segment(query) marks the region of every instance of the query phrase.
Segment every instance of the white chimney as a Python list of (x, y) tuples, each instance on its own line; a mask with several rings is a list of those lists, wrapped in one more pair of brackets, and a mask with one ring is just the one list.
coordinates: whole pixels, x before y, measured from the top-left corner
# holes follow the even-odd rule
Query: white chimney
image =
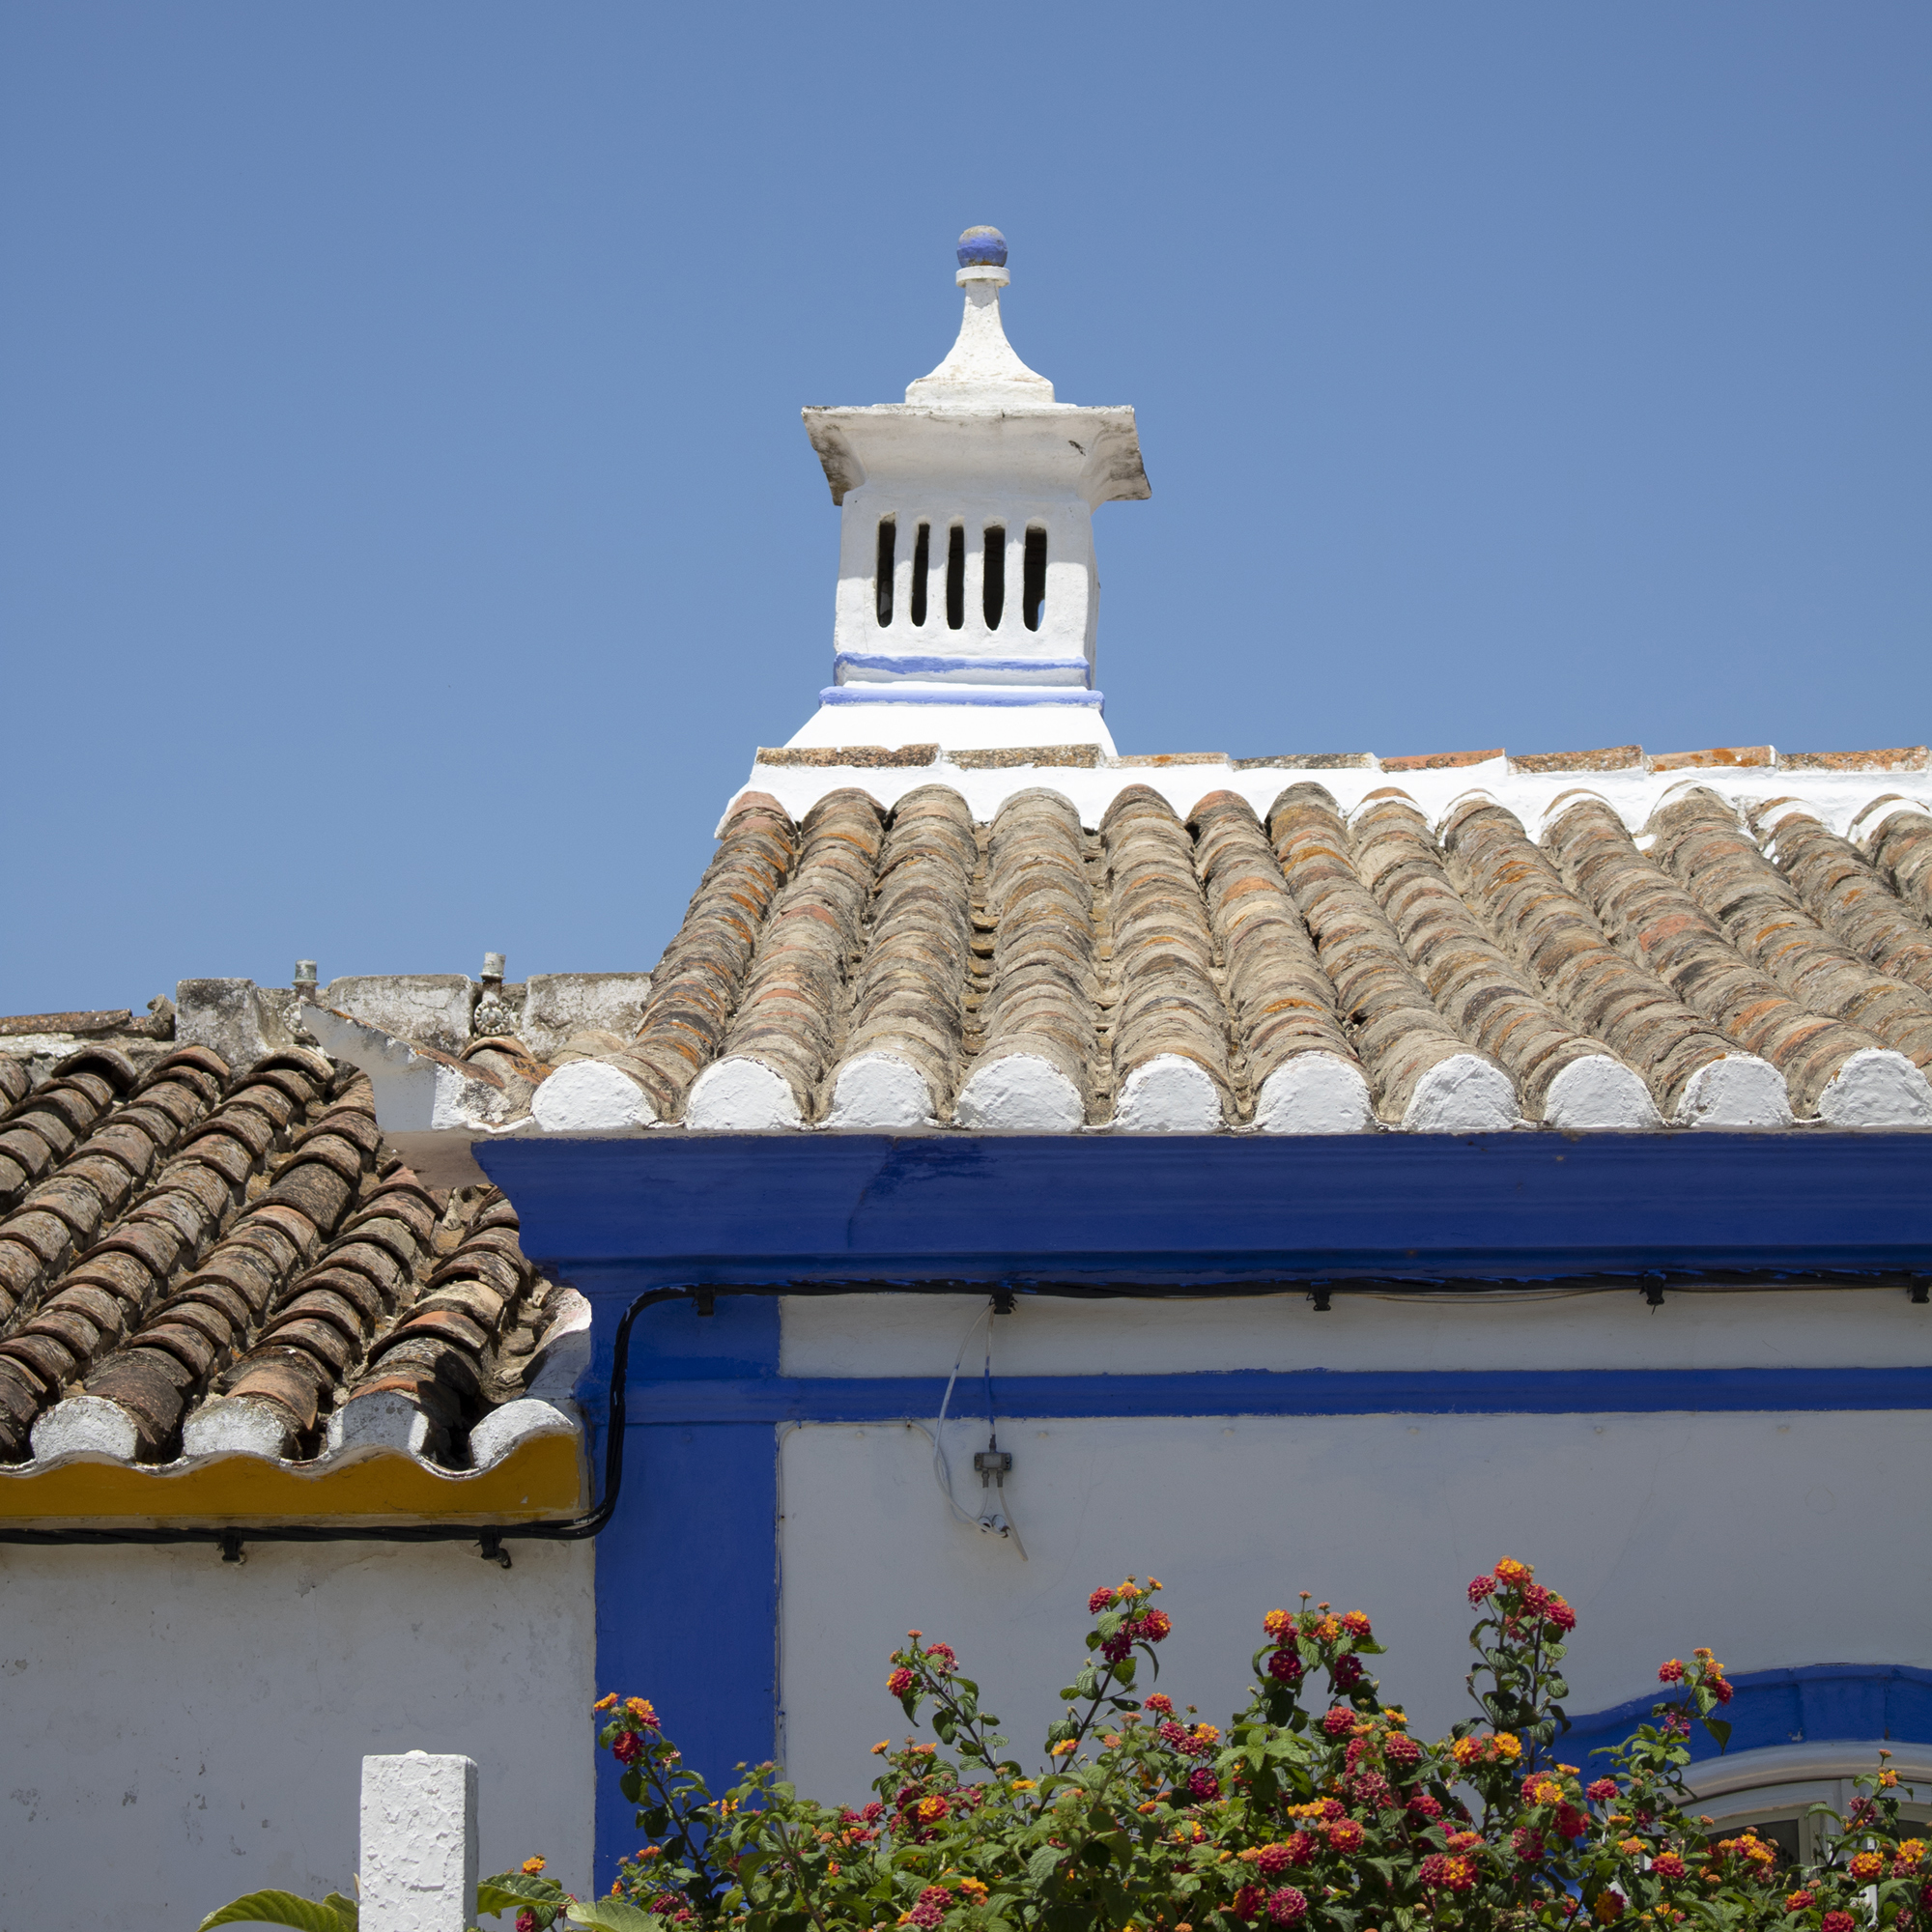
[(974, 747), (1108, 741), (1094, 673), (1098, 594), (1091, 514), (1101, 502), (1149, 497), (1132, 408), (1057, 404), (1051, 383), (1021, 363), (1004, 334), (999, 291), (1009, 283), (1006, 242), (996, 229), (971, 228), (959, 239), (957, 282), (966, 297), (958, 339), (937, 369), (908, 385), (904, 404), (806, 410), (803, 417), (842, 514), (833, 685), (821, 692), (821, 711), (791, 742), (795, 746), (927, 741)]

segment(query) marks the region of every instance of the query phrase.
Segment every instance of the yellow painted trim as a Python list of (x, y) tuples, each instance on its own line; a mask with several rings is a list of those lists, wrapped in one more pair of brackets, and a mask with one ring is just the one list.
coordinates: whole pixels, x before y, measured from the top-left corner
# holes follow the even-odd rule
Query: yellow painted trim
[(501, 1522), (568, 1518), (588, 1507), (583, 1435), (559, 1433), (528, 1438), (489, 1469), (476, 1473), (440, 1471), (401, 1451), (382, 1450), (332, 1463), (286, 1463), (239, 1453), (158, 1466), (129, 1464), (104, 1457), (73, 1455), (46, 1467), (0, 1471), (0, 1523), (53, 1527), (62, 1524), (194, 1526), (255, 1522), (355, 1521), (377, 1525), (417, 1522)]

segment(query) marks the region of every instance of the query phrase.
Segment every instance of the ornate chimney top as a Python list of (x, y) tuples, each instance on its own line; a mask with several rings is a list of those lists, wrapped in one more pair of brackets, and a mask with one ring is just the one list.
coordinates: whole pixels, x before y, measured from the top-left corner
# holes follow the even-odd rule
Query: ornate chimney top
[(1053, 403), (1054, 391), (1051, 382), (1024, 365), (1006, 340), (998, 292), (1009, 283), (1007, 242), (1000, 230), (977, 226), (962, 233), (956, 253), (960, 265), (954, 280), (965, 292), (965, 303), (959, 335), (945, 360), (932, 373), (907, 385), (906, 403), (929, 402), (964, 406), (995, 407), (1009, 404)]
[(999, 291), (1009, 284), (1007, 241), (996, 228), (971, 227), (958, 240), (956, 283), (965, 293), (960, 333), (941, 365), (907, 386), (903, 404), (805, 410), (803, 418), (843, 516), (835, 629), (834, 684), (822, 690), (820, 713), (791, 741), (800, 746), (926, 740), (972, 748), (1070, 741), (1107, 743), (1099, 692), (1093, 687), (1098, 596), (1090, 519), (1101, 501), (1149, 497), (1131, 408), (1086, 408), (1057, 403), (1052, 383), (1021, 362), (1004, 334)]

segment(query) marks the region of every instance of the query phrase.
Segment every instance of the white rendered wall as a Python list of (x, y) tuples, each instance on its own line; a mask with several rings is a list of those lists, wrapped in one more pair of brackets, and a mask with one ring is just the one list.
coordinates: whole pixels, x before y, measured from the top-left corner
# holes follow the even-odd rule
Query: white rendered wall
[(595, 1652), (591, 1548), (514, 1543), (511, 1572), (481, 1560), (474, 1547), (249, 1545), (245, 1565), (224, 1565), (214, 1548), (0, 1548), (0, 1698), (4, 1698), (7, 1771), (0, 1792), (0, 1932), (69, 1923), (79, 1898), (89, 1919), (121, 1926), (185, 1926), (246, 1890), (275, 1886), (313, 1897), (353, 1889), (362, 1755), (416, 1749), (472, 1756), (480, 1768), (481, 1871), (500, 1871), (540, 1851), (566, 1887), (588, 1895), (594, 1769), (588, 1717)]
[[(1872, 1412), (1802, 1415), (1406, 1416), (1009, 1421), (999, 1439), (1016, 1458), (1006, 1495), (1030, 1555), (952, 1520), (934, 1488), (927, 1438), (906, 1426), (803, 1425), (783, 1437), (781, 1673), (787, 1775), (817, 1795), (859, 1799), (873, 1768), (868, 1746), (906, 1727), (884, 1687), (887, 1653), (912, 1627), (951, 1642), (1029, 1763), (1057, 1707), (1052, 1692), (1079, 1667), (1087, 1593), (1130, 1573), (1159, 1576), (1177, 1632), (1164, 1647), (1161, 1687), (1217, 1722), (1244, 1696), (1264, 1611), (1296, 1603), (1296, 1590), (1370, 1613), (1392, 1653), (1375, 1662), (1386, 1697), (1406, 1705), (1419, 1733), (1438, 1735), (1463, 1711), (1468, 1579), (1505, 1553), (1528, 1561), (1576, 1606), (1580, 1622), (1566, 1663), (1578, 1714), (1645, 1694), (1661, 1659), (1708, 1643), (1733, 1673), (1835, 1660), (1932, 1666), (1932, 1498), (1914, 1477), (1932, 1451), (1932, 1415)], [(967, 1498), (973, 1438), (950, 1430)]]
[[(1155, 1374), (1240, 1370), (1605, 1369), (1932, 1365), (1932, 1308), (1913, 1304), (1904, 1287), (1833, 1290), (1670, 1292), (1654, 1310), (1633, 1286), (1609, 1291), (1524, 1291), (1466, 1295), (1335, 1294), (1330, 1311), (1317, 1314), (1305, 1293), (1182, 1300), (1097, 1300), (1021, 1295), (1011, 1315), (991, 1317), (994, 1376)], [(788, 1296), (782, 1301), (781, 1373), (808, 1377), (901, 1377), (948, 1375), (985, 1303), (982, 1297), (894, 1295)], [(963, 1374), (978, 1375), (984, 1360), (984, 1330), (976, 1332)]]
[[(935, 1485), (927, 1436), (904, 1424), (810, 1425), (785, 1432), (781, 1452), (784, 1741), (789, 1774), (825, 1795), (861, 1795), (872, 1742), (905, 1727), (883, 1690), (884, 1657), (909, 1627), (953, 1643), (1015, 1743), (1033, 1747), (1078, 1659), (1088, 1591), (1131, 1572), (1160, 1576), (1176, 1622), (1162, 1686), (1218, 1722), (1243, 1694), (1263, 1614), (1303, 1590), (1371, 1615), (1395, 1647), (1377, 1674), (1431, 1733), (1462, 1715), (1469, 1578), (1505, 1553), (1530, 1561), (1583, 1620), (1568, 1662), (1577, 1713), (1644, 1695), (1661, 1659), (1708, 1643), (1734, 1672), (1834, 1661), (1932, 1665), (1932, 1496), (1912, 1475), (1932, 1452), (1932, 1415), (1913, 1412), (1459, 1416), (1000, 1418), (1000, 1444), (1017, 1459), (1004, 1497), (1029, 1552), (952, 1520)], [(1676, 1293), (1652, 1311), (1637, 1291), (1412, 1300), (1341, 1295), (1321, 1315), (1302, 1297), (1108, 1303), (1020, 1297), (1015, 1314), (992, 1318), (994, 1378), (1264, 1369), (1611, 1369), (1932, 1364), (1932, 1315), (1898, 1289)], [(782, 1371), (792, 1376), (945, 1376), (984, 1303), (977, 1297), (793, 1297), (783, 1304)], [(969, 1345), (946, 1435), (961, 1503), (981, 1506), (970, 1454), (984, 1444), (981, 1330)]]

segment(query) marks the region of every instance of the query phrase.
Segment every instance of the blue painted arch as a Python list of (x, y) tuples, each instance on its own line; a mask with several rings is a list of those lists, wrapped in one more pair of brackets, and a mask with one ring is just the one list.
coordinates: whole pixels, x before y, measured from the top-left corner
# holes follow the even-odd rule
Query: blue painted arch
[[(1735, 1697), (1720, 1713), (1733, 1726), (1725, 1753), (1832, 1741), (1897, 1740), (1932, 1745), (1932, 1669), (1897, 1664), (1831, 1662), (1734, 1675)], [(1592, 1756), (1624, 1741), (1669, 1695), (1668, 1687), (1660, 1685), (1654, 1692), (1597, 1712), (1576, 1717), (1557, 1746), (1560, 1757), (1582, 1767), (1586, 1776), (1600, 1775), (1605, 1761)], [(1693, 1763), (1719, 1756), (1717, 1743), (1699, 1726), (1689, 1742)]]

